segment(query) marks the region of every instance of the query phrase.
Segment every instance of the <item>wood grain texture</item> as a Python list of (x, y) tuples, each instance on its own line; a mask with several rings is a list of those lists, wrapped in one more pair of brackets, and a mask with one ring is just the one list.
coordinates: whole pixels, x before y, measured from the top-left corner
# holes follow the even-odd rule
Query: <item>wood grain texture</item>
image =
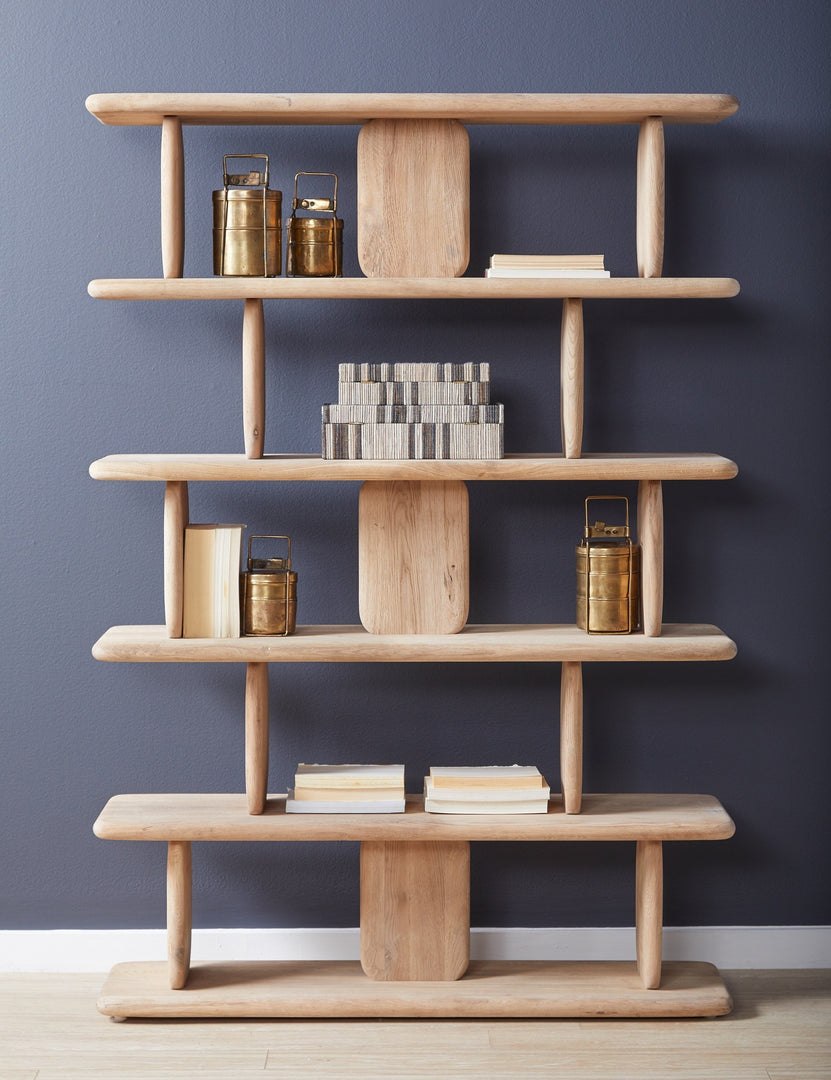
[(661, 480), (641, 480), (638, 487), (637, 524), (638, 539), (641, 549), (641, 599), (643, 630), (647, 637), (658, 637), (662, 632), (663, 605), (664, 555), (663, 505)]
[(716, 627), (705, 624), (663, 624), (661, 637), (650, 638), (640, 633), (628, 635), (588, 635), (573, 624), (533, 625), (468, 624), (457, 634), (370, 634), (361, 626), (299, 626), (292, 636), (230, 639), (170, 639), (161, 625), (112, 627), (93, 645), (94, 658), (114, 662), (445, 662), (680, 661), (716, 661), (733, 659), (737, 650), (734, 642)]
[(461, 481), (385, 482), (368, 481), (361, 487), (359, 500), (358, 550), (359, 568), (359, 613), (363, 627), (373, 635), (454, 635), (466, 625), (469, 599), (469, 558), (468, 549), (469, 511), (467, 486)]
[(149, 93), (90, 94), (85, 103), (88, 111), (106, 125), (157, 125), (167, 116), (178, 116), (185, 124), (362, 124), (374, 119), (452, 119), (471, 124), (587, 124), (639, 123), (643, 118), (659, 115), (669, 122), (711, 123), (732, 115), (739, 106), (735, 96), (724, 94), (561, 94), (469, 93), (465, 94), (371, 93), (343, 94)]
[(267, 662), (247, 663), (245, 691), (245, 780), (248, 812), (253, 815), (260, 814), (264, 811), (267, 797), (269, 736), (269, 676)]
[(167, 635), (172, 638), (181, 638), (183, 627), (183, 596), (184, 542), (185, 528), (189, 521), (189, 503), (187, 481), (167, 481), (165, 485), (163, 525), (163, 578), (165, 621)]
[(560, 769), (564, 809), (566, 814), (580, 814), (582, 802), (583, 742), (583, 692), (582, 665), (578, 662), (563, 662), (561, 673), (560, 710)]
[(163, 277), (168, 278), (181, 278), (183, 274), (185, 242), (185, 162), (181, 119), (166, 115), (162, 122), (160, 173), (161, 245)]
[(636, 886), (635, 907), (637, 967), (645, 989), (657, 989), (661, 984), (662, 958), (663, 874), (662, 845), (660, 841), (638, 840), (636, 847)]
[(738, 471), (735, 463), (716, 454), (673, 453), (607, 454), (588, 453), (577, 459), (567, 459), (561, 454), (508, 454), (503, 459), (474, 461), (327, 461), (316, 455), (280, 454), (253, 460), (235, 454), (123, 454), (111, 455), (93, 462), (88, 471), (93, 478), (103, 480), (264, 481), (325, 480), (580, 480), (717, 480), (734, 478)]
[(242, 381), (243, 427), (245, 454), (248, 459), (259, 459), (263, 456), (265, 425), (265, 335), (263, 303), (261, 299), (246, 299), (244, 305), (242, 341)]
[(95, 279), (88, 284), (88, 294), (95, 298), (113, 300), (212, 300), (267, 299), (433, 299), (488, 300), (584, 298), (605, 299), (710, 299), (734, 297), (739, 291), (739, 283), (733, 278), (643, 278), (639, 277), (520, 279), (468, 276), (461, 277), (223, 278), (135, 278)]
[(193, 965), (186, 991), (167, 992), (158, 963), (128, 963), (115, 966), (97, 999), (99, 1012), (115, 1016), (362, 1017), (478, 1017), (494, 1016), (543, 1017), (669, 1017), (722, 1015), (730, 1011), (732, 1001), (717, 970), (707, 963), (667, 963), (661, 991), (644, 990), (633, 962), (471, 962), (467, 977), (453, 981), (387, 983), (366, 978), (357, 962), (279, 963), (259, 962)]
[[(520, 1017), (470, 1022), (467, 1018), (411, 1019), (405, 1023), (369, 1015), (364, 1019), (283, 1019), (280, 1023), (202, 1019), (196, 1024), (141, 1023), (111, 1024), (93, 1008), (104, 980), (101, 974), (13, 973), (0, 976), (0, 1043), (3, 1047), (3, 1080), (144, 1080), (192, 1080), (201, 1068), (210, 1080), (246, 1080), (250, 1077), (333, 1077), (343, 1080), (443, 1080), (447, 1077), (477, 1076), (491, 1080), (566, 1080), (818, 1080), (827, 1080), (831, 1058), (831, 1027), (828, 1023), (829, 972), (821, 970), (723, 971), (734, 1006), (730, 1016), (713, 1022), (692, 1023), (643, 1018), (632, 1024), (595, 1016), (582, 1022), (546, 1023)], [(200, 992), (225, 971), (214, 967), (204, 973), (195, 967)], [(247, 992), (262, 967), (245, 973), (231, 967)], [(470, 974), (488, 977), (494, 969), (474, 965)], [(143, 976), (131, 988), (143, 992), (153, 981)], [(353, 967), (355, 983), (367, 982), (356, 963)], [(370, 983), (369, 989), (383, 994), (392, 988)]]
[(664, 128), (661, 118), (652, 116), (642, 121), (640, 126), (637, 159), (636, 232), (637, 265), (639, 275), (644, 278), (659, 278), (662, 272), (664, 244), (665, 202), (665, 163)]
[(382, 981), (446, 981), (459, 979), (467, 969), (470, 957), (470, 866), (469, 845), (466, 841), (446, 842), (362, 842), (361, 847), (360, 874), (360, 909), (361, 963), (364, 973), (372, 979)]
[(190, 842), (172, 841), (168, 843), (167, 870), (167, 923), (168, 945), (168, 981), (171, 989), (178, 990), (186, 985), (190, 966), (192, 919), (192, 854)]
[(564, 456), (568, 459), (580, 458), (582, 450), (584, 404), (584, 335), (582, 299), (565, 298), (562, 307), (560, 371), (562, 445)]
[(466, 269), (469, 257), (470, 200), (469, 189), (469, 142), (465, 127), (453, 120), (375, 120), (360, 129), (357, 156), (357, 239), (359, 264), (367, 277), (459, 277)]
[(424, 812), (422, 796), (408, 795), (404, 814), (286, 814), (285, 795), (270, 795), (262, 815), (249, 815), (244, 794), (183, 793), (167, 794), (120, 794), (110, 799), (94, 825), (95, 835), (102, 839), (153, 841), (405, 841), (424, 842), (532, 840), (536, 841), (727, 840), (734, 832), (734, 824), (718, 800), (709, 795), (681, 794), (584, 794), (581, 814), (565, 814), (561, 796), (552, 796), (547, 815), (438, 815)]

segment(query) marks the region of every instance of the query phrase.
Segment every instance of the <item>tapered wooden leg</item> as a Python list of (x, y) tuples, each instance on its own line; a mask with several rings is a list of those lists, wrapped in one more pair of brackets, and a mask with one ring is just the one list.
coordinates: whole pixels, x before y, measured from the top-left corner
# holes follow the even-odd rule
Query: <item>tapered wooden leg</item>
[(560, 705), (560, 764), (564, 809), (566, 814), (580, 814), (582, 800), (583, 717), (583, 697), (582, 666), (580, 662), (562, 662)]
[(640, 124), (637, 161), (637, 260), (639, 276), (648, 278), (661, 277), (664, 245), (665, 197), (665, 158), (663, 120), (659, 117), (647, 117)]
[(638, 491), (638, 537), (641, 550), (641, 591), (644, 634), (649, 637), (661, 635), (663, 612), (663, 571), (664, 555), (662, 489), (661, 481), (640, 480)]
[(248, 663), (246, 674), (245, 705), (245, 777), (248, 811), (252, 815), (262, 814), (266, 806), (268, 775), (269, 719), (268, 663)]
[(189, 508), (187, 483), (182, 481), (168, 481), (165, 486), (164, 511), (164, 598), (165, 620), (168, 637), (178, 638), (182, 637), (183, 621), (183, 569), (185, 528), (189, 519)]
[(443, 842), (398, 842), (373, 841), (361, 843), (361, 962), (364, 972), (372, 979), (386, 981), (452, 981), (460, 978), (468, 968), (470, 944), (469, 883), (469, 843), (465, 841)]
[(167, 874), (167, 924), (169, 981), (171, 989), (182, 989), (187, 981), (190, 963), (192, 923), (192, 868), (191, 845), (189, 841), (170, 841), (168, 845)]
[(246, 299), (244, 303), (242, 356), (243, 379), (243, 418), (245, 455), (250, 459), (263, 457), (265, 420), (265, 336), (263, 303), (262, 299)]
[(637, 841), (636, 857), (636, 947), (638, 971), (645, 989), (656, 989), (660, 987), (661, 977), (663, 894), (662, 841)]
[(582, 299), (565, 298), (562, 307), (560, 372), (561, 386), (561, 426), (564, 457), (569, 458), (580, 458), (582, 449), (584, 403), (584, 337)]
[(183, 277), (184, 259), (184, 151), (181, 119), (174, 116), (163, 117), (161, 141), (161, 241), (163, 278), (179, 278)]

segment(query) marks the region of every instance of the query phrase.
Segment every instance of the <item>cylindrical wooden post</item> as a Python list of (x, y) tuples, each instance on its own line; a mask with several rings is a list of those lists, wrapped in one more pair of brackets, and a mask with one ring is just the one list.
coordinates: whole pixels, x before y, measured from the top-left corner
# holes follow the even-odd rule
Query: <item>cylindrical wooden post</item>
[(638, 971), (645, 989), (656, 989), (660, 987), (661, 977), (663, 896), (662, 841), (638, 841), (636, 852), (636, 948)]
[(560, 763), (564, 810), (566, 814), (580, 814), (582, 800), (583, 718), (583, 697), (582, 666), (580, 662), (566, 661), (561, 666), (560, 719)]
[(582, 299), (565, 298), (562, 307), (560, 373), (561, 389), (561, 426), (564, 457), (569, 458), (580, 458), (582, 449), (584, 394), (584, 339)]
[(261, 299), (246, 299), (244, 303), (242, 356), (243, 382), (243, 419), (245, 454), (248, 459), (262, 458), (264, 446), (265, 404), (265, 336), (263, 303)]
[(659, 117), (647, 117), (640, 123), (637, 159), (637, 195), (636, 238), (638, 273), (645, 278), (660, 277), (662, 273), (664, 242), (665, 196), (665, 160), (663, 120)]
[(174, 116), (165, 116), (162, 123), (161, 148), (161, 241), (163, 278), (179, 278), (183, 277), (184, 261), (184, 150), (181, 119)]
[(191, 844), (187, 841), (170, 841), (168, 845), (167, 874), (167, 924), (169, 981), (171, 989), (182, 989), (187, 981), (190, 963), (192, 922), (192, 867)]
[(641, 480), (638, 487), (637, 524), (638, 538), (641, 549), (641, 591), (644, 634), (649, 637), (661, 636), (663, 612), (663, 569), (664, 555), (662, 489), (661, 481)]
[(164, 541), (163, 546), (165, 623), (168, 636), (172, 638), (181, 638), (183, 629), (183, 568), (185, 528), (189, 521), (188, 492), (187, 483), (182, 481), (168, 481), (165, 486), (164, 509)]
[(262, 814), (266, 806), (268, 778), (269, 720), (269, 699), (268, 664), (264, 662), (247, 663), (245, 697), (245, 779), (248, 809), (249, 814), (255, 815)]

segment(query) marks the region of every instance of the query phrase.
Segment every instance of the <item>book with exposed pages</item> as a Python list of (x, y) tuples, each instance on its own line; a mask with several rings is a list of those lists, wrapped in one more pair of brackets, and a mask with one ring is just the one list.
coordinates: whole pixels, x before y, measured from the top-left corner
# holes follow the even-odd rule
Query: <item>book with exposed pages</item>
[(489, 268), (485, 272), (485, 277), (542, 278), (608, 278), (611, 274), (604, 268), (604, 255), (517, 255), (498, 254), (491, 256)]
[(243, 524), (188, 524), (185, 529), (183, 565), (183, 638), (224, 638), (240, 636), (240, 561)]
[(547, 813), (551, 790), (535, 766), (507, 766), (457, 767), (432, 767), (429, 776), (424, 777), (424, 804), (426, 812), (456, 814), (530, 814)]
[(297, 766), (294, 789), (288, 792), (286, 811), (296, 813), (403, 813), (405, 801), (404, 765), (392, 765), (341, 764), (335, 765), (302, 763)]

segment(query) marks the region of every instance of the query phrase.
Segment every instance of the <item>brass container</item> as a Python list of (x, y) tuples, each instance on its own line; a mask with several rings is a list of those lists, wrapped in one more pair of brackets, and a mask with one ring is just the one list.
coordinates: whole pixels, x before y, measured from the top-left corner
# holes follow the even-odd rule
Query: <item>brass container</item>
[[(291, 542), (288, 536), (258, 535), (249, 537), (247, 568), (241, 575), (242, 632), (244, 636), (287, 636), (295, 632), (296, 625), (297, 585), (297, 573), (291, 570)], [(285, 540), (288, 545), (288, 557), (275, 557), (267, 559), (253, 559), (251, 553), (252, 544), (255, 539)]]
[[(268, 155), (226, 155), (223, 159), (223, 189), (213, 192), (213, 251), (214, 273), (219, 276), (277, 276), (281, 274), (282, 258), (282, 193), (268, 188)], [(265, 171), (255, 171), (244, 174), (228, 174), (227, 160), (234, 157), (265, 158)]]
[[(301, 172), (295, 175), (294, 194), (291, 217), (287, 221), (287, 255), (286, 276), (307, 277), (342, 277), (343, 220), (336, 218), (338, 177), (333, 173), (311, 173)], [(297, 193), (298, 179), (302, 176), (323, 176), (332, 177), (334, 181), (334, 190), (332, 198), (299, 198)], [(331, 217), (297, 217), (297, 209), (331, 214)]]
[[(640, 548), (633, 544), (630, 534), (628, 500), (617, 495), (586, 498), (586, 517), (583, 540), (576, 548), (576, 619), (578, 627), (592, 634), (625, 634), (634, 632), (638, 628), (640, 589)], [(622, 499), (626, 505), (626, 520), (624, 525), (608, 525), (600, 520), (589, 526), (588, 504), (596, 499)]]

